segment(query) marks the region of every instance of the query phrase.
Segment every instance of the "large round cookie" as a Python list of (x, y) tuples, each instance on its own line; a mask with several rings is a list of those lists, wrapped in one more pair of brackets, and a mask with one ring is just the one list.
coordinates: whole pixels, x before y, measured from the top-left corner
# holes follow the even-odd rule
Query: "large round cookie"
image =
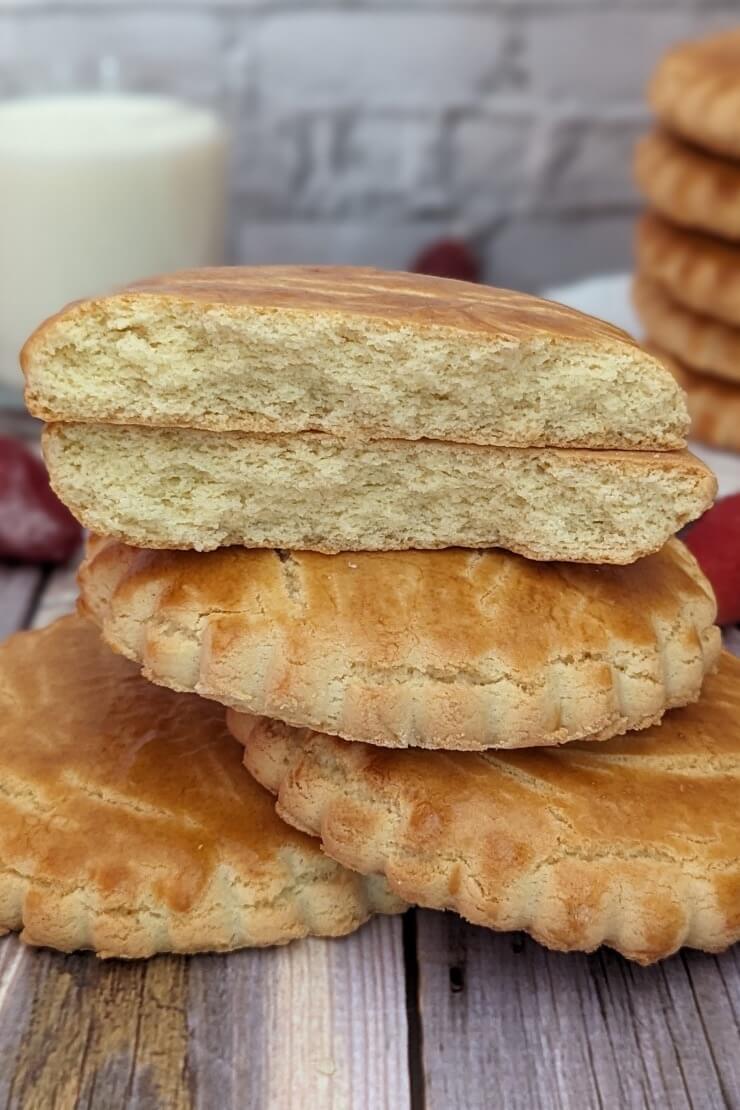
[(740, 451), (740, 381), (736, 384), (720, 380), (707, 375), (693, 372), (678, 359), (651, 343), (651, 349), (665, 364), (685, 391), (692, 422), (692, 438), (706, 444), (721, 449)]
[(51, 484), (57, 495), (87, 529), (142, 548), (207, 551), (229, 546), (322, 552), (425, 550), (501, 547), (535, 560), (626, 564), (657, 550), (673, 535), (711, 505), (717, 484), (705, 464), (686, 451), (600, 451), (584, 449), (487, 447), (431, 441), (378, 440), (370, 443), (316, 433), (286, 436), (210, 432), (190, 429), (64, 423), (47, 426), (42, 441)]
[(389, 752), (229, 712), (230, 727), (245, 745), (246, 768), (278, 796), (277, 812), (297, 826), (321, 838), (322, 846), (335, 859), (366, 874), (383, 873), (397, 894), (422, 906), (454, 910), (475, 923), (503, 930), (525, 930), (551, 948), (589, 951), (604, 943), (642, 964), (664, 957), (684, 945), (717, 952), (740, 938), (740, 661), (724, 654), (717, 674), (708, 678), (700, 702), (668, 714), (661, 725), (605, 743), (507, 753)]
[(380, 879), (365, 880), (324, 857), (316, 843), (278, 820), (269, 794), (243, 773), (240, 750), (227, 733), (221, 708), (191, 695), (178, 695), (147, 683), (130, 663), (108, 651), (91, 623), (69, 616), (42, 631), (16, 634), (0, 647), (0, 931), (21, 930), (24, 941), (65, 950), (88, 948), (106, 956), (141, 957), (160, 952), (191, 952), (283, 943), (309, 934), (338, 935), (354, 931), (374, 910), (395, 911), (402, 907)]
[(634, 306), (647, 332), (655, 342), (695, 370), (740, 383), (740, 329), (696, 312), (678, 303), (656, 282), (639, 272), (634, 278), (632, 291)]
[(637, 184), (643, 194), (660, 213), (678, 224), (703, 230), (733, 240), (740, 240), (740, 163), (728, 161), (692, 147), (663, 131), (655, 131), (642, 138), (636, 146), (634, 167)]
[(668, 52), (661, 60), (650, 82), (648, 94), (650, 103), (663, 125), (685, 138), (720, 154), (740, 159), (740, 30), (724, 31), (701, 40), (681, 43)]
[(713, 593), (688, 550), (675, 539), (657, 554), (625, 568), (534, 563), (502, 551), (402, 552), (329, 556), (232, 548), (209, 553), (143, 551), (100, 537), (91, 541), (80, 575), (81, 601), (111, 646), (139, 663), (148, 678), (176, 689), (196, 692), (235, 708), (385, 746), (472, 749), (550, 744), (586, 737), (600, 739), (657, 721), (667, 707), (695, 699), (720, 650)]
[(653, 281), (661, 285), (674, 300), (695, 311), (715, 318), (735, 327), (740, 327), (740, 245), (726, 242), (712, 236), (682, 228), (665, 220), (653, 211), (644, 215), (638, 224), (635, 241), (638, 270)]
[(22, 351), (28, 409), (45, 420), (290, 435), (317, 431), (352, 440), (441, 440), (456, 444), (662, 449), (683, 446), (688, 421), (680, 396), (668, 374), (623, 331), (570, 308), (521, 293), (430, 276), (342, 266), (260, 266), (192, 270), (153, 278), (105, 296), (73, 304), (41, 325)]

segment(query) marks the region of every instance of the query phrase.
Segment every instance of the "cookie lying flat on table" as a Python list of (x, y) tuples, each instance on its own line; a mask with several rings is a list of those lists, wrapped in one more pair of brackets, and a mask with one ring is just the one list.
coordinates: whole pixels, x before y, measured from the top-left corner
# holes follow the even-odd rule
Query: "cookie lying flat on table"
[(651, 106), (665, 126), (692, 142), (733, 158), (740, 158), (740, 29), (718, 33), (706, 38), (677, 45), (662, 58), (651, 80), (648, 93)]
[(427, 441), (356, 442), (321, 434), (274, 436), (104, 425), (54, 424), (45, 429), (44, 452), (53, 489), (79, 520), (91, 530), (141, 547), (208, 550), (230, 545), (332, 552), (498, 546), (534, 559), (597, 563), (629, 563), (661, 547), (683, 525), (699, 516), (712, 503), (717, 483), (706, 466), (686, 451), (598, 451), (557, 448), (500, 448)]
[(642, 138), (636, 145), (634, 168), (636, 182), (641, 192), (660, 213), (678, 224), (699, 229), (734, 240), (740, 239), (740, 162), (731, 162), (700, 150), (663, 131), (654, 131)]
[(663, 351), (655, 344), (650, 343), (653, 351), (665, 364), (685, 391), (689, 410), (692, 420), (692, 435), (694, 439), (716, 448), (740, 451), (740, 381), (736, 384), (692, 371), (676, 357)]
[(22, 360), (27, 379), (26, 401), (32, 413), (48, 421), (83, 421), (270, 433), (322, 431), (349, 438), (430, 439), (495, 445), (665, 449), (684, 446), (688, 419), (672, 378), (623, 331), (568, 308), (524, 294), (440, 278), (360, 268), (287, 266), (193, 270), (151, 279), (109, 296), (74, 304), (43, 324), (25, 345)]
[(637, 226), (636, 241), (637, 268), (644, 275), (660, 285), (676, 302), (735, 327), (740, 327), (740, 244), (725, 242), (715, 237), (674, 225), (652, 212), (644, 215)]
[(338, 936), (355, 930), (374, 911), (395, 912), (403, 908), (378, 877), (366, 880), (326, 859), (315, 842), (277, 819), (270, 795), (244, 775), (239, 747), (227, 733), (222, 708), (194, 696), (178, 695), (145, 682), (133, 665), (105, 648), (94, 626), (78, 617), (65, 617), (43, 631), (17, 633), (0, 647), (0, 930), (21, 930), (24, 941), (69, 951), (86, 947), (106, 956), (142, 957), (161, 952), (194, 952), (283, 943), (310, 934)]
[(245, 767), (277, 796), (277, 811), (288, 821), (319, 838), (327, 854), (362, 873), (384, 874), (397, 894), (420, 906), (454, 910), (474, 923), (501, 930), (524, 930), (552, 949), (590, 951), (603, 943), (644, 964), (668, 956), (683, 945), (718, 952), (740, 938), (740, 661), (724, 653), (718, 674), (708, 677), (700, 702), (668, 714), (659, 726), (600, 744), (504, 753), (458, 753), (392, 752), (229, 712), (229, 726), (245, 746)]
[(659, 345), (694, 369), (740, 384), (740, 329), (696, 312), (674, 301), (658, 283), (638, 272), (633, 281), (632, 297), (635, 308), (648, 334)]
[(236, 708), (380, 745), (468, 749), (560, 743), (582, 737), (600, 739), (657, 721), (667, 707), (698, 698), (705, 673), (714, 666), (720, 646), (712, 591), (693, 558), (676, 539), (660, 552), (626, 568), (536, 564), (501, 551), (325, 555), (233, 549), (204, 554), (141, 551), (108, 539), (93, 538), (80, 573), (81, 604), (112, 647), (140, 664), (147, 678), (179, 690), (192, 690)]

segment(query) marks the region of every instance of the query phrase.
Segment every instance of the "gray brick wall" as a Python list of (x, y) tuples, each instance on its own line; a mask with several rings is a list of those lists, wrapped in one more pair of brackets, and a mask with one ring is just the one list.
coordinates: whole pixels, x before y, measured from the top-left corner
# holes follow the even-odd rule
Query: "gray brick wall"
[(468, 235), (484, 258), (488, 280), (528, 288), (629, 264), (631, 223), (637, 202), (629, 174), (631, 144), (647, 120), (641, 90), (660, 51), (675, 40), (740, 23), (739, 0), (313, 0), (75, 0), (0, 0), (0, 95), (94, 86), (102, 58), (115, 59), (125, 87), (168, 91), (214, 106), (230, 120), (234, 134), (231, 258), (235, 261), (338, 261), (404, 267), (420, 246), (445, 233)]

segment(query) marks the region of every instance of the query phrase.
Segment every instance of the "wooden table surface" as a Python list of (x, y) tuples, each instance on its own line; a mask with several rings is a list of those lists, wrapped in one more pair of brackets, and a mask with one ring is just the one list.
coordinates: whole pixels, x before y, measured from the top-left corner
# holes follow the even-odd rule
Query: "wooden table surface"
[[(66, 1110), (73, 1107), (226, 1110), (375, 1110), (381, 1108), (560, 1110), (664, 1110), (740, 1108), (740, 945), (717, 958), (688, 950), (645, 970), (605, 949), (591, 956), (551, 954), (523, 935), (500, 935), (466, 924), (454, 915), (412, 910), (402, 918), (376, 918), (350, 938), (337, 941), (311, 939), (281, 948), (220, 956), (160, 957), (144, 962), (102, 961), (87, 953), (69, 956), (24, 947), (13, 935), (0, 941), (0, 1106), (18, 1110)], [(0, 566), (0, 638), (19, 627), (44, 625), (75, 605), (74, 571)]]

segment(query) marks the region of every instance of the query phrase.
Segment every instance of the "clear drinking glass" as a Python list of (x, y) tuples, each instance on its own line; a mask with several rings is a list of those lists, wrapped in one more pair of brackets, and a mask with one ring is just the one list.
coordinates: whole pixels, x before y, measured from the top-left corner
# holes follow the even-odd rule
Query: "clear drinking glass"
[(228, 130), (214, 112), (167, 96), (119, 91), (117, 63), (108, 57), (101, 62), (99, 88), (83, 92), (61, 92), (0, 100), (0, 402), (12, 408), (21, 404), (22, 379), (17, 358), (24, 339), (43, 319), (69, 302), (156, 273), (223, 262), (225, 244)]

